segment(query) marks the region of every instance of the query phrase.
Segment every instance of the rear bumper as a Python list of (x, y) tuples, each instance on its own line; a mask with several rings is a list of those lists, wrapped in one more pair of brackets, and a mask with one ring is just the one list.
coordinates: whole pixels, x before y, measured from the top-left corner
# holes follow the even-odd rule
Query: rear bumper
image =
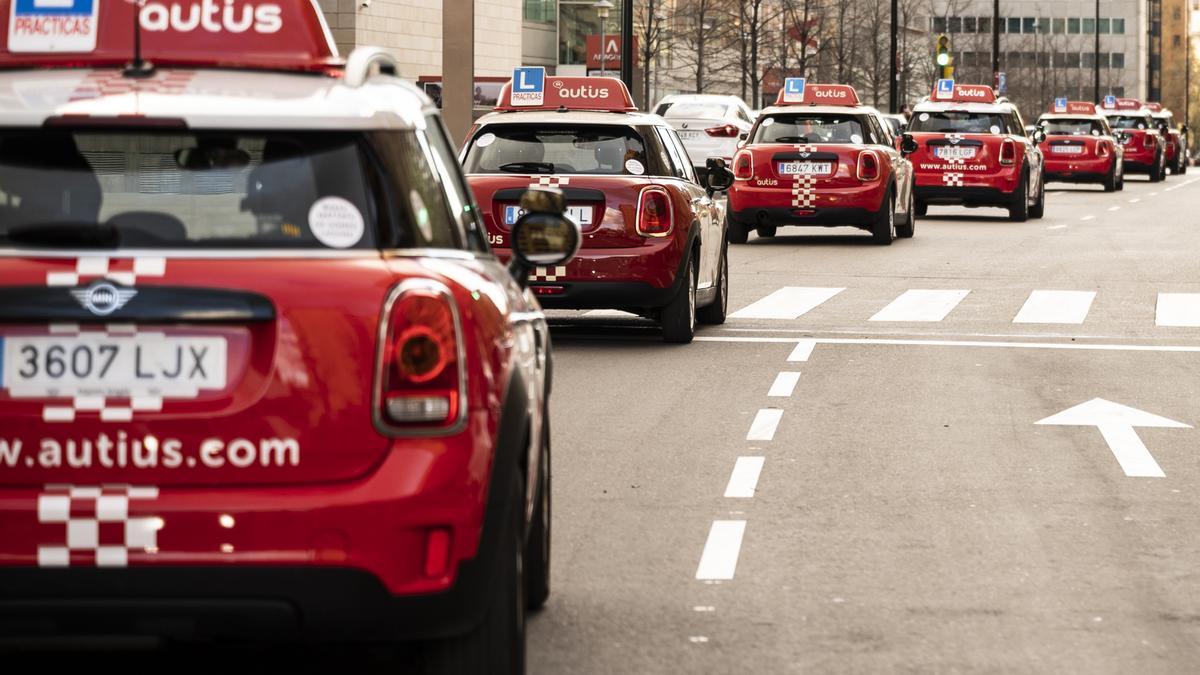
[(1007, 208), (1010, 204), (1013, 197), (1012, 193), (989, 187), (963, 187), (923, 186), (917, 185), (914, 190), (917, 198), (928, 204), (975, 206), (992, 206)]
[(1047, 180), (1067, 182), (1103, 182), (1112, 169), (1113, 157), (1083, 159), (1069, 159), (1055, 160), (1051, 159), (1052, 155), (1048, 154), (1044, 167)]
[(795, 205), (796, 197), (790, 187), (754, 187), (748, 181), (738, 180), (729, 192), (728, 205), (731, 220), (745, 226), (753, 227), (759, 224), (782, 225), (869, 225), (882, 207), (888, 183), (882, 180), (848, 187), (833, 187), (818, 185), (802, 198), (806, 205), (799, 207)]
[(759, 225), (778, 226), (835, 226), (839, 225), (870, 226), (878, 216), (878, 211), (871, 211), (863, 208), (845, 207), (823, 208), (798, 211), (790, 208), (757, 208), (747, 209), (740, 212), (732, 211), (730, 216), (733, 221), (746, 228), (753, 228)]

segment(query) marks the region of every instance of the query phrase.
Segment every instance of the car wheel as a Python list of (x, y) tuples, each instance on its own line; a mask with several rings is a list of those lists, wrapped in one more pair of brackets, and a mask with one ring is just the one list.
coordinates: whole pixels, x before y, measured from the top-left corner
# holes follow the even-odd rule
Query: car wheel
[(1118, 188), (1118, 182), (1116, 172), (1116, 166), (1114, 161), (1114, 166), (1106, 176), (1103, 182), (1104, 192), (1115, 192)]
[(515, 471), (509, 489), (507, 509), (498, 543), (497, 569), (491, 570), (490, 599), (481, 622), (469, 632), (463, 635), (429, 642), (423, 646), (421, 657), (421, 671), (430, 674), (473, 674), (518, 675), (525, 672), (526, 635), (523, 569), (523, 543), (524, 491), (521, 478)]
[(1165, 163), (1161, 154), (1156, 159), (1154, 165), (1149, 174), (1149, 181), (1153, 183), (1162, 181), (1164, 177), (1163, 175), (1165, 171)]
[(551, 442), (550, 425), (547, 408), (543, 421), (541, 461), (538, 474), (538, 488), (526, 543), (524, 576), (526, 608), (530, 610), (537, 610), (544, 606), (550, 594), (552, 501)]
[(915, 197), (910, 196), (904, 224), (897, 223), (896, 228), (896, 233), (899, 238), (912, 238), (915, 233), (915, 224), (916, 216), (914, 207)]
[(726, 242), (733, 244), (747, 244), (749, 237), (749, 233), (748, 228), (730, 217), (727, 211), (726, 220)]
[(1029, 216), (1034, 219), (1040, 219), (1044, 216), (1045, 204), (1045, 191), (1044, 182), (1040, 182), (1038, 190), (1038, 196), (1036, 202), (1030, 209)]
[(693, 340), (696, 321), (696, 287), (697, 283), (693, 260), (690, 255), (683, 271), (685, 278), (675, 298), (662, 310), (661, 319), (664, 340), (673, 343), (689, 343)]
[(880, 245), (890, 245), (896, 237), (895, 198), (893, 190), (889, 187), (883, 201), (882, 208), (877, 214), (871, 230), (873, 243)]
[(916, 216), (921, 217), (925, 217), (928, 212), (928, 206), (925, 202), (914, 197), (913, 200), (915, 204), (914, 209)]
[(697, 310), (697, 318), (702, 323), (712, 325), (719, 325), (725, 323), (728, 304), (728, 247), (723, 245), (719, 264), (716, 297), (712, 303)]
[(761, 238), (771, 238), (775, 236), (777, 232), (777, 226), (771, 225), (760, 225), (756, 227), (756, 235)]
[(1017, 189), (1012, 198), (1009, 208), (1009, 219), (1013, 222), (1025, 222), (1029, 219), (1028, 190), (1028, 174), (1022, 176)]

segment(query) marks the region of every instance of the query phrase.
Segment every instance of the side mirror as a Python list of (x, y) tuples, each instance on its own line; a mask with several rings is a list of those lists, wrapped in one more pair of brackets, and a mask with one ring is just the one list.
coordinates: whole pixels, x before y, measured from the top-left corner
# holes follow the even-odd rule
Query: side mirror
[(559, 188), (540, 187), (530, 189), (523, 194), (519, 207), (525, 212), (513, 226), (511, 239), (513, 256), (510, 266), (510, 273), (523, 288), (527, 285), (529, 274), (533, 268), (560, 265), (574, 257), (581, 244), (582, 237), (579, 224), (564, 215), (566, 210), (566, 197)]
[(916, 152), (919, 148), (919, 146), (915, 139), (908, 133), (904, 133), (900, 138), (899, 150), (904, 155), (910, 155)]
[(722, 192), (728, 190), (732, 185), (734, 181), (733, 173), (729, 170), (724, 159), (720, 158), (709, 158), (706, 163), (706, 187), (710, 196), (716, 192)]
[(1034, 143), (1039, 145), (1045, 141), (1047, 137), (1047, 135), (1044, 129), (1039, 127), (1032, 132), (1031, 136)]
[(749, 132), (741, 132), (738, 137), (740, 141), (747, 141), (749, 136)]

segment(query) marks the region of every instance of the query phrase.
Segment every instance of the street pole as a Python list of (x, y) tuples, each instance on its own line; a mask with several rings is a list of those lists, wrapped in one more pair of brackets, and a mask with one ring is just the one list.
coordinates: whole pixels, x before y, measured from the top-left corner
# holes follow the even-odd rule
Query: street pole
[(897, 46), (898, 28), (898, 0), (891, 0), (890, 60), (889, 95), (889, 112), (895, 114), (899, 112), (898, 97), (898, 50)]
[(992, 56), (993, 86), (999, 89), (1000, 71), (1000, 4), (999, 0), (993, 0), (993, 7), (992, 30)]
[(606, 23), (608, 14), (606, 10), (601, 10), (600, 23), (600, 77), (606, 77), (606, 62), (607, 58), (606, 39)]
[(464, 139), (473, 122), (474, 92), (474, 0), (445, 0), (442, 11), (442, 98), (443, 118), (453, 140), (458, 141)]
[(1101, 86), (1100, 63), (1100, 0), (1095, 0), (1095, 6), (1094, 65), (1094, 100), (1097, 105), (1101, 102)]
[(621, 62), (620, 77), (630, 91), (634, 91), (633, 72), (633, 67), (635, 55), (633, 47), (633, 21), (634, 5), (633, 0), (622, 0), (621, 29)]

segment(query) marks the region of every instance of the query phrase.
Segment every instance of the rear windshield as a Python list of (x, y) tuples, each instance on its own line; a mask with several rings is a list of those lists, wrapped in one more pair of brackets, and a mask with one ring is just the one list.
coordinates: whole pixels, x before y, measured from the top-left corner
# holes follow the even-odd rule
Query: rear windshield
[(706, 119), (724, 119), (728, 113), (729, 105), (713, 103), (691, 103), (682, 102), (671, 104), (664, 104), (658, 113), (668, 119), (689, 119), (693, 118)]
[(941, 111), (939, 112), (920, 112), (914, 115), (909, 124), (908, 131), (913, 132), (993, 134), (1008, 133), (1005, 116), (999, 113), (956, 111)]
[(1106, 131), (1103, 123), (1097, 120), (1081, 119), (1044, 119), (1039, 123), (1047, 135), (1086, 136), (1090, 135), (1095, 136), (1105, 135)]
[(644, 141), (634, 129), (622, 126), (592, 125), (545, 125), (535, 126), (498, 124), (487, 126), (473, 138), (465, 160), (466, 173), (472, 173), (640, 175), (645, 172), (646, 158)]
[(1151, 128), (1148, 118), (1144, 116), (1134, 115), (1123, 115), (1119, 116), (1110, 116), (1108, 120), (1113, 129), (1147, 129)]
[[(381, 246), (461, 246), (460, 236), (450, 219), (438, 179), (413, 132), (382, 133), (225, 131), (37, 130), (0, 130), (0, 247), (60, 248), (289, 249), (369, 249)], [(385, 187), (399, 196), (388, 200), (376, 199)]]
[(778, 113), (763, 117), (756, 128), (753, 143), (823, 143), (827, 144), (848, 143), (862, 143), (866, 136), (863, 125), (858, 116), (843, 114), (818, 113)]

